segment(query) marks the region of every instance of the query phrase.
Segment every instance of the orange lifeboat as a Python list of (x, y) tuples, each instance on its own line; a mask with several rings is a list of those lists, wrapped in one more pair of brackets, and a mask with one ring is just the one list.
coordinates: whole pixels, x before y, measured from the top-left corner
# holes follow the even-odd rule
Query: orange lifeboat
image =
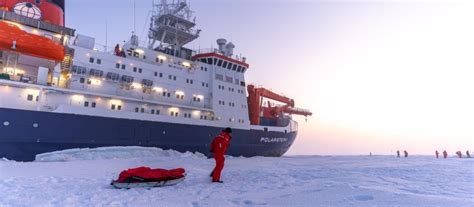
[(26, 32), (22, 30), (17, 26), (0, 20), (0, 50), (5, 50), (17, 52), (24, 54), (46, 59), (57, 61), (63, 61), (65, 56), (65, 48), (61, 44), (54, 41), (48, 38)]

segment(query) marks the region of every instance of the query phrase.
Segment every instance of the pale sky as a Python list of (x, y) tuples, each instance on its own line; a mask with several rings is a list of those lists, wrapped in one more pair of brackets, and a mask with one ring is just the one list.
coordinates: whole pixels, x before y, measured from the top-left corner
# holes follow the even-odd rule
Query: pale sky
[[(407, 150), (412, 154), (433, 154), (435, 150), (447, 150), (451, 154), (458, 150), (474, 150), (474, 11), (474, 4), (470, 1), (407, 1), (378, 1), (256, 0), (195, 0), (190, 2), (197, 17), (198, 27), (203, 30), (199, 39), (187, 46), (195, 49), (215, 47), (215, 40), (222, 37), (232, 41), (236, 46), (236, 53), (245, 55), (252, 68), (246, 74), (247, 82), (267, 87), (295, 99), (297, 106), (310, 109), (315, 115), (306, 122), (304, 118), (299, 118), (300, 130), (297, 140), (288, 154), (317, 154), (321, 155), (342, 154), (392, 154), (398, 149)], [(97, 37), (97, 42), (105, 44), (105, 23), (108, 22), (108, 41), (109, 47), (128, 39), (134, 27), (133, 0), (67, 0), (66, 21), (68, 26), (77, 29), (78, 33)], [(136, 0), (136, 30), (144, 42), (146, 34), (144, 28), (151, 5), (151, 0)]]

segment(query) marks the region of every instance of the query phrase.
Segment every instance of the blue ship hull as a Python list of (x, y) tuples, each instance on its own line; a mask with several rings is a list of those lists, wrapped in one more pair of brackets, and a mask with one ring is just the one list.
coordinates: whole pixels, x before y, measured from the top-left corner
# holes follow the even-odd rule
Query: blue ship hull
[[(91, 148), (111, 146), (133, 146), (156, 147), (164, 149), (171, 149), (183, 152), (188, 151), (209, 154), (209, 145), (213, 138), (223, 129), (221, 128), (184, 124), (180, 124), (135, 120), (100, 117), (82, 115), (66, 114), (0, 108), (0, 158), (4, 157), (8, 159), (20, 161), (31, 161), (35, 159), (35, 155), (43, 153), (74, 148)], [(227, 153), (233, 156), (281, 156), (286, 152), (295, 140), (297, 132), (266, 132), (262, 130), (245, 130), (233, 129), (233, 138)]]

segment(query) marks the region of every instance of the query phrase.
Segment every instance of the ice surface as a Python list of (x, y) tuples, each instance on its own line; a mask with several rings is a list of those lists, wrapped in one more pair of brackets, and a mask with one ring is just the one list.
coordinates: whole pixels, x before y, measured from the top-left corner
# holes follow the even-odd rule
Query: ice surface
[[(227, 159), (222, 178), (225, 184), (212, 184), (208, 176), (214, 165), (214, 160), (205, 158), (202, 154), (184, 153), (155, 149), (131, 147), (132, 148), (115, 147), (109, 148), (80, 150), (78, 149), (41, 155), (37, 157), (39, 161), (27, 163), (0, 160), (0, 206), (194, 206), (385, 206), (474, 206), (474, 159), (438, 159), (426, 156), (417, 156), (406, 158), (397, 158), (389, 156), (306, 156), (271, 158), (258, 157), (252, 158), (235, 158)], [(112, 188), (109, 184), (122, 170), (139, 166), (149, 166), (155, 168), (171, 168), (184, 167), (187, 171), (187, 179), (178, 185), (164, 188), (119, 190)]]

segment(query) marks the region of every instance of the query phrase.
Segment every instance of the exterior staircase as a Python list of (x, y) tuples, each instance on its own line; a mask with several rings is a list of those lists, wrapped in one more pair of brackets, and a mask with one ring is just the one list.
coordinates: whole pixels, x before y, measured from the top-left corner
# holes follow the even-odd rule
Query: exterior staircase
[(65, 49), (65, 57), (63, 61), (61, 63), (61, 71), (70, 71), (72, 64), (75, 51), (74, 49), (66, 46)]

